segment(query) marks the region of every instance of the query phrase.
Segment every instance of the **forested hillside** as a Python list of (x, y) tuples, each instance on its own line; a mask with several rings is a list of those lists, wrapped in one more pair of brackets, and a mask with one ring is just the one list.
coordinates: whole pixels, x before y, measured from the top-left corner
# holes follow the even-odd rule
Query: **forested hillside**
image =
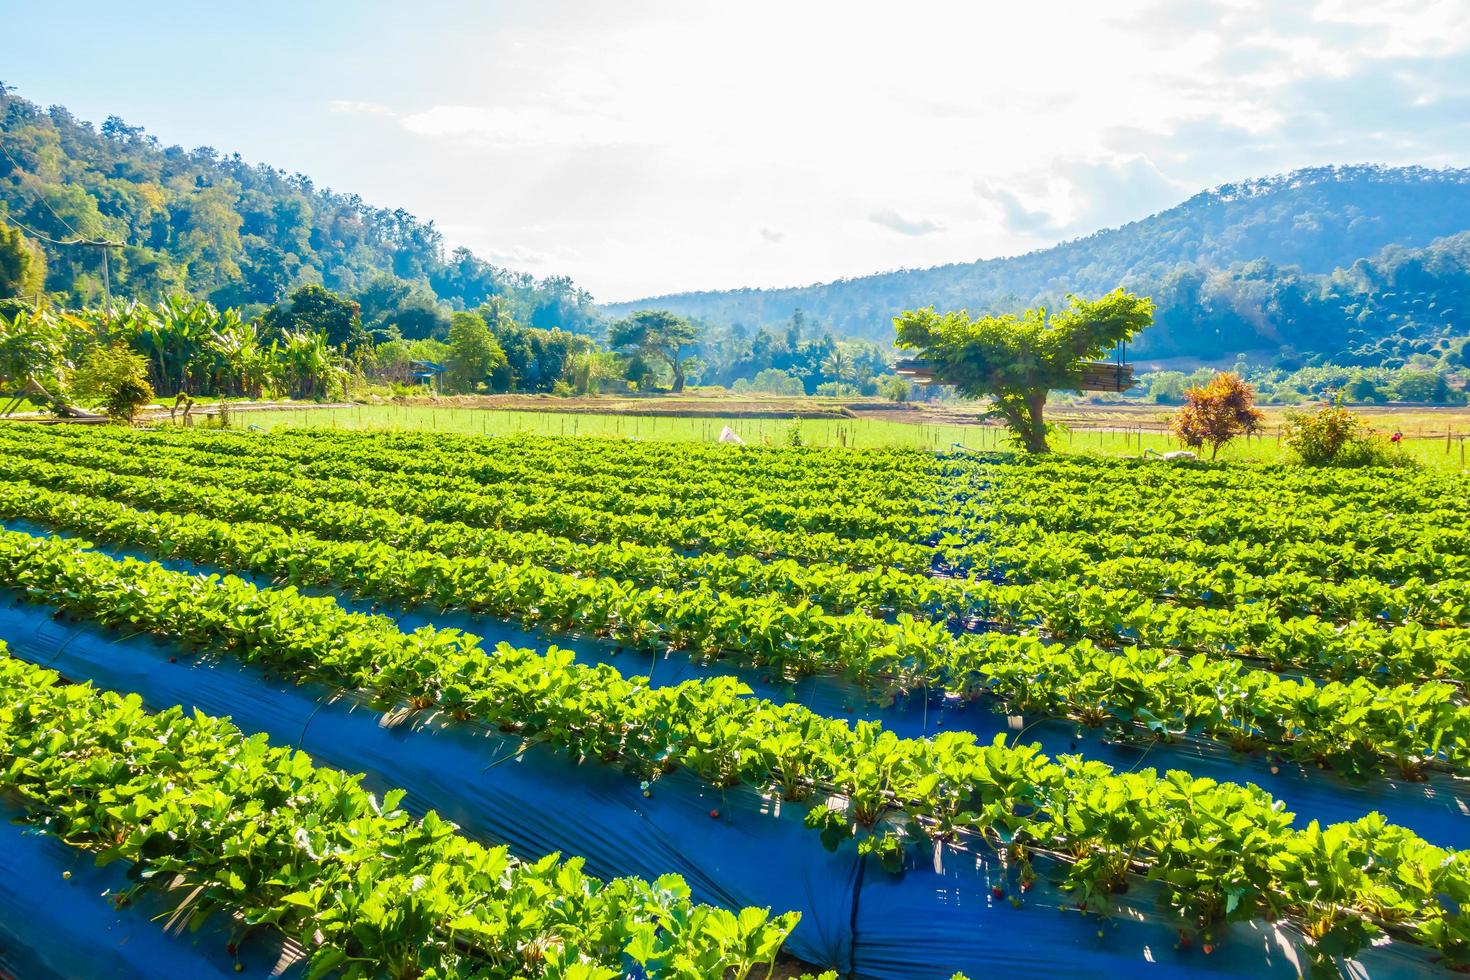
[(1399, 356), (1470, 328), (1458, 321), (1467, 285), (1466, 242), (1461, 237), (1424, 249), (1437, 239), (1470, 230), (1470, 171), (1360, 166), (1322, 168), (1221, 186), (1154, 216), (1048, 249), (1015, 257), (889, 273), (800, 288), (676, 294), (607, 308), (613, 316), (640, 305), (664, 307), (714, 322), (759, 326), (784, 323), (800, 308), (808, 320), (836, 334), (890, 342), (894, 312), (918, 306), (1010, 311), (1036, 302), (1055, 302), (1068, 292), (1097, 293), (1124, 284), (1159, 301), (1159, 324), (1140, 338), (1139, 354), (1213, 356), (1264, 347), (1329, 358)]
[[(448, 254), (435, 224), (315, 185), (311, 179), (206, 148), (170, 146), (114, 116), (95, 128), (58, 105), (43, 109), (0, 86), (0, 276), (9, 294), (46, 294), (58, 307), (97, 307), (109, 286), (115, 300), (155, 301), (184, 294), (237, 310), (246, 320), (315, 283), (358, 303), (362, 330), (379, 339), (447, 338), (451, 311), (496, 304), (491, 320), (546, 330), (558, 328), (602, 338), (606, 320), (640, 308), (665, 308), (703, 322), (697, 353), (704, 383), (730, 384), (773, 369), (800, 379), (809, 391), (825, 381), (881, 375), (882, 353), (845, 340), (891, 345), (895, 313), (920, 306), (998, 311), (1060, 301), (1066, 293), (1097, 294), (1121, 284), (1156, 299), (1157, 321), (1132, 348), (1134, 356), (1217, 358), (1251, 350), (1289, 370), (1311, 364), (1462, 369), (1470, 309), (1470, 170), (1363, 167), (1320, 168), (1222, 186), (1149, 218), (1027, 255), (852, 279), (802, 288), (678, 294), (599, 309), (566, 277), (535, 278), (487, 264), (463, 248)], [(121, 243), (116, 249), (93, 246), (62, 244), (80, 239)]]
[[(44, 109), (0, 87), (0, 211), (11, 234), (22, 229), (29, 249), (44, 249), (44, 280), (27, 282), (67, 306), (97, 305), (104, 294), (101, 248), (58, 244), (80, 238), (120, 242), (124, 247), (109, 250), (107, 271), (114, 298), (152, 301), (183, 293), (249, 312), (281, 300), (302, 284), (319, 284), (359, 300), (369, 326), (397, 326), (404, 336), (426, 336), (432, 324), (443, 330), (447, 318), (433, 312), (438, 303), (470, 310), (495, 297), (505, 297), (517, 319), (533, 327), (589, 331), (598, 319), (589, 295), (562, 276), (542, 280), (493, 266), (461, 248), (447, 255), (440, 231), (403, 210), (374, 207), (357, 196), (319, 187), (306, 175), (292, 174), (207, 147), (165, 146), (142, 129), (113, 116), (96, 128), (58, 105)], [(16, 264), (15, 244), (0, 238), (0, 249)], [(0, 274), (8, 267), (0, 254)]]

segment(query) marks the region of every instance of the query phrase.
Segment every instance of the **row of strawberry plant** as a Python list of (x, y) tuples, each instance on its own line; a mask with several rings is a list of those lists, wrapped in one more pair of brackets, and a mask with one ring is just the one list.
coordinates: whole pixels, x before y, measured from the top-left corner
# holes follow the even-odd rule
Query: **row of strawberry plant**
[(1220, 499), (1234, 499), (1239, 495), (1249, 495), (1255, 503), (1280, 504), (1318, 501), (1328, 497), (1341, 499), (1350, 506), (1409, 513), (1452, 507), (1463, 494), (1464, 475), (1432, 471), (1396, 472), (1387, 480), (1381, 470), (1338, 470), (1279, 465), (1241, 467), (1229, 464), (1182, 467), (1162, 467), (1145, 461), (1056, 455), (1048, 459), (1021, 457), (1003, 461), (995, 458), (951, 457), (950, 475), (987, 483), (1001, 473), (1004, 488), (1031, 493), (1056, 492), (1078, 482), (1095, 487), (1106, 493), (1131, 492), (1146, 498), (1168, 499), (1178, 494), (1203, 490)]
[[(1261, 549), (1258, 555), (1259, 571), (1223, 556), (1216, 562), (1136, 554), (1095, 558), (1068, 537), (1049, 535), (1030, 538), (1018, 534), (1015, 541), (985, 543), (985, 564), (968, 574), (982, 573), (997, 580), (1015, 583), (1068, 580), (1084, 585), (1129, 589), (1183, 604), (1228, 607), (1250, 602), (1271, 602), (1284, 616), (1315, 615), (1327, 618), (1449, 626), (1470, 623), (1470, 575), (1460, 577), (1408, 575), (1389, 582), (1370, 575), (1332, 574), (1319, 566), (1322, 550), (1304, 542), (1282, 549)], [(1310, 554), (1311, 562), (1296, 562), (1294, 556)]]
[[(296, 476), (328, 479), (345, 477), (410, 479), (423, 489), (471, 493), (485, 504), (498, 502), (503, 506), (526, 506), (553, 496), (564, 505), (601, 513), (677, 519), (717, 513), (724, 518), (769, 531), (826, 533), (844, 539), (887, 535), (906, 539), (930, 535), (934, 526), (923, 499), (894, 500), (889, 494), (869, 489), (861, 498), (835, 502), (828, 494), (784, 489), (777, 493), (756, 492), (736, 481), (686, 472), (675, 481), (667, 471), (656, 481), (637, 481), (624, 477), (582, 487), (530, 461), (517, 460), (514, 475), (487, 482), (477, 477), (476, 467), (456, 466), (453, 461), (385, 451), (381, 446), (363, 440), (335, 451), (330, 446), (302, 451), (283, 450), (275, 440), (256, 438), (254, 454), (230, 456), (231, 465), (290, 472)], [(209, 451), (209, 443), (192, 447), (154, 440), (151, 447), (155, 453), (218, 466), (220, 458)], [(122, 443), (142, 441), (124, 436)]]
[[(1310, 531), (1319, 538), (1354, 534), (1354, 524), (1393, 521), (1372, 531), (1380, 537), (1419, 530), (1454, 531), (1457, 540), (1470, 530), (1470, 520), (1453, 493), (1445, 493), (1411, 475), (1389, 481), (1401, 488), (1392, 501), (1359, 498), (1344, 487), (1328, 493), (1293, 494), (1272, 483), (1275, 471), (1256, 471), (1250, 488), (1227, 491), (1181, 482), (1156, 487), (1137, 480), (1109, 479), (1111, 468), (1101, 464), (1070, 477), (1054, 475), (1043, 481), (1027, 479), (1022, 468), (1008, 468), (984, 477), (974, 474), (969, 478), (985, 488), (984, 498), (963, 500), (954, 505), (954, 513), (984, 524), (1037, 522), (1040, 526), (1061, 530), (1087, 530), (1114, 526), (1132, 530), (1163, 522), (1182, 534), (1208, 538), (1220, 535), (1268, 540), (1274, 528)], [(1460, 477), (1443, 486), (1463, 492), (1467, 483)], [(1404, 503), (1404, 497), (1419, 497), (1418, 505)]]
[(1113, 560), (1180, 562), (1206, 569), (1228, 566), (1258, 577), (1276, 572), (1299, 574), (1327, 582), (1367, 578), (1394, 586), (1414, 579), (1461, 582), (1470, 579), (1470, 556), (1446, 554), (1422, 547), (1376, 550), (1303, 538), (1268, 542), (1207, 542), (1184, 537), (1162, 528), (1146, 533), (1046, 531), (1034, 525), (992, 525), (986, 528), (983, 540), (966, 542), (956, 534), (938, 545), (945, 565), (1003, 578), (1017, 576), (1027, 579), (1083, 576), (1090, 566)]
[[(563, 605), (551, 596), (578, 595), (577, 608), (644, 603), (636, 624), (616, 616), (613, 621), (635, 642), (656, 643), (671, 635), (676, 643), (716, 653), (735, 649), (784, 669), (844, 671), (867, 681), (880, 674), (961, 687), (972, 646), (994, 640), (950, 634), (909, 617), (892, 626), (855, 614), (829, 615), (822, 606), (789, 601), (781, 592), (740, 596), (726, 590), (756, 568), (766, 579), (783, 575), (783, 565), (762, 566), (748, 559), (684, 558), (625, 545), (612, 550), (564, 543), (555, 548), (571, 572), (543, 569), (546, 547), (533, 555), (506, 543), (496, 532), (427, 523), (391, 512), (276, 493), (268, 497), (147, 478), (123, 477), (46, 464), (0, 461), (0, 479), (30, 478), (34, 483), (124, 500), (149, 507), (306, 529), (330, 539), (386, 540), (411, 550), (429, 550), (469, 559), (504, 553), (476, 566), (493, 569), (525, 562), (539, 566), (515, 573), (538, 583), (538, 588), (518, 587), (511, 602), (467, 595), (435, 597), (439, 602), (473, 606), (525, 620), (533, 607), (554, 623)], [(890, 590), (911, 587), (900, 607), (949, 615), (979, 615), (1012, 631), (1039, 627), (1055, 638), (1153, 649), (1175, 651), (1262, 660), (1279, 669), (1294, 667), (1336, 678), (1364, 678), (1383, 684), (1433, 678), (1458, 680), (1470, 670), (1470, 629), (1427, 630), (1415, 623), (1386, 630), (1371, 622), (1335, 623), (1310, 616), (1283, 619), (1272, 603), (1246, 604), (1234, 609), (1199, 609), (1151, 601), (1136, 593), (1047, 582), (1016, 586), (981, 581), (945, 582), (888, 571), (853, 575), (792, 567), (788, 586), (809, 587), (845, 599), (859, 597), (870, 583)], [(654, 569), (672, 562), (704, 572), (708, 578), (670, 581)], [(24, 516), (31, 495), (24, 490), (11, 494), (13, 516)], [(589, 581), (584, 575), (633, 570), (637, 574)]]
[[(1413, 623), (1451, 624), (1465, 620), (1468, 609), (1452, 586), (1441, 589), (1414, 582), (1392, 590), (1351, 583), (1323, 587), (1287, 576), (1277, 586), (1278, 596), (1258, 596), (1234, 612), (1179, 610), (1153, 600), (1163, 582), (1149, 579), (1150, 567), (1128, 566), (1137, 583), (1155, 596), (1141, 596), (1130, 590), (1077, 589), (1081, 603), (1072, 602), (1073, 588), (1042, 583), (1028, 588), (1002, 588), (974, 580), (940, 581), (887, 569), (858, 576), (825, 566), (787, 575), (780, 566), (756, 570), (754, 563), (708, 555), (693, 561), (666, 551), (648, 573), (621, 575), (641, 584), (678, 585), (689, 580), (670, 582), (670, 564), (685, 567), (716, 589), (760, 592), (760, 582), (785, 583), (777, 590), (840, 608), (867, 608), (875, 604), (920, 615), (979, 616), (1014, 624), (1040, 623), (1062, 638), (1089, 638), (1105, 644), (1126, 638), (1189, 652), (1233, 653), (1267, 660), (1275, 665), (1320, 670), (1333, 677), (1372, 676), (1393, 679), (1464, 676), (1462, 660), (1470, 661), (1470, 641), (1458, 633), (1426, 631)], [(228, 486), (234, 481), (219, 471), (174, 467), (155, 458), (99, 453), (82, 456), (88, 466), (105, 465)], [(304, 519), (281, 511), (286, 499), (321, 500), (321, 482), (298, 480), (289, 484), (297, 493), (284, 493), (284, 479), (265, 484), (275, 488), (265, 506), (271, 513), (234, 511), (235, 515), (271, 521)], [(456, 554), (481, 545), (510, 560), (537, 560), (512, 535), (458, 534), (449, 526), (439, 540), (457, 541)], [(1389, 633), (1376, 629), (1377, 617), (1343, 626), (1315, 617), (1314, 604), (1336, 611), (1373, 611), (1410, 623)], [(382, 480), (370, 493), (351, 483), (346, 498), (363, 504), (392, 492), (398, 501), (418, 499), (413, 481)], [(605, 569), (608, 548), (570, 551), (564, 546), (556, 548), (576, 573)], [(332, 537), (343, 533), (322, 523), (328, 516), (306, 503), (308, 525)], [(1178, 592), (1200, 594), (1226, 573), (1174, 586)], [(636, 554), (640, 563), (647, 552), (625, 552), (611, 564), (626, 573)], [(259, 488), (260, 473), (241, 473), (239, 482)], [(402, 541), (404, 530), (386, 526), (374, 531)], [(1031, 560), (1042, 563), (1047, 552), (1036, 552)]]
[(948, 475), (972, 482), (988, 482), (1001, 473), (1004, 486), (1038, 496), (1062, 492), (1072, 483), (1092, 484), (1108, 494), (1130, 490), (1139, 495), (1161, 499), (1202, 491), (1223, 499), (1241, 496), (1269, 504), (1319, 501), (1327, 497), (1341, 497), (1349, 506), (1412, 513), (1452, 506), (1464, 483), (1464, 474), (1429, 471), (1397, 471), (1386, 481), (1382, 470), (1332, 470), (1280, 464), (1241, 466), (1233, 464), (1165, 467), (1134, 459), (1060, 455), (1042, 459), (1028, 457), (950, 456)]
[(305, 755), (244, 735), (227, 721), (174, 708), (154, 714), (143, 710), (139, 699), (61, 683), (56, 674), (5, 656), (0, 645), (0, 790), (21, 796), (30, 821), (106, 860), (131, 862), (136, 884), (115, 898), (124, 905), (140, 890), (166, 885), (190, 897), (184, 912), (195, 927), (211, 915), (239, 914), (251, 928), (282, 933), (310, 952), (309, 975), (560, 977), (614, 980), (633, 962), (653, 976), (699, 980), (712, 976), (745, 976), (772, 963), (800, 915), (748, 908), (738, 913), (692, 903), (682, 878), (596, 880), (584, 874), (580, 859), (519, 862), (502, 847), (487, 847), (466, 839), (432, 811), (416, 820), (400, 809), (401, 790), (376, 800), (351, 776), (314, 766)]
[(976, 518), (964, 527), (963, 534), (983, 536), (993, 526), (1034, 526), (1045, 531), (1149, 533), (1160, 530), (1212, 543), (1246, 541), (1267, 543), (1278, 540), (1301, 539), (1389, 549), (1425, 546), (1450, 554), (1470, 555), (1470, 529), (1447, 526), (1428, 515), (1419, 523), (1388, 512), (1353, 511), (1329, 506), (1317, 514), (1303, 511), (1275, 512), (1201, 500), (1169, 507), (1159, 504), (1143, 509), (1131, 500), (1126, 506), (1104, 505), (1089, 495), (1078, 495), (1060, 503), (1015, 504), (998, 499), (986, 499), (983, 519)]
[[(694, 463), (671, 470), (666, 464), (633, 466), (626, 463), (589, 474), (565, 464), (572, 458), (564, 445), (534, 453), (526, 443), (497, 444), (495, 456), (449, 451), (426, 452), (373, 443), (372, 455), (361, 454), (362, 441), (322, 444), (256, 438), (248, 458), (270, 460), (275, 467), (330, 469), (333, 461), (363, 466), (391, 475), (448, 478), (460, 483), (512, 486), (530, 492), (544, 493), (548, 488), (576, 503), (580, 494), (607, 501), (601, 509), (622, 510), (630, 503), (645, 512), (664, 512), (697, 504), (740, 514), (742, 508), (765, 513), (773, 496), (785, 506), (774, 514), (785, 524), (808, 511), (839, 529), (844, 519), (875, 518), (908, 523), (928, 511), (939, 487), (921, 468), (904, 468), (879, 480), (861, 474), (857, 479), (824, 479), (807, 469), (775, 482), (753, 477), (746, 467), (707, 468)], [(178, 446), (152, 432), (131, 439), (153, 445)], [(214, 452), (214, 442), (195, 442), (192, 447), (201, 451)]]
[(1470, 924), (1458, 910), (1470, 900), (1470, 860), (1371, 815), (1355, 823), (1293, 829), (1291, 816), (1263, 790), (1171, 773), (1161, 780), (1150, 770), (1123, 774), (1070, 756), (1052, 763), (1031, 746), (980, 745), (968, 734), (948, 733), (931, 740), (904, 740), (868, 722), (852, 727), (793, 705), (778, 706), (750, 698), (728, 677), (652, 690), (605, 667), (582, 667), (556, 649), (543, 656), (503, 647), (488, 657), (462, 634), (426, 630), (404, 635), (384, 619), (347, 613), (330, 600), (309, 600), (290, 591), (258, 590), (239, 580), (183, 576), (138, 562), (119, 563), (48, 541), (21, 545), (9, 537), (1, 542), (32, 598), (96, 617), (104, 623), (166, 634), (282, 670), (365, 691), (383, 705), (403, 701), (542, 738), (579, 756), (621, 763), (646, 778), (682, 766), (717, 784), (754, 783), (799, 800), (821, 790), (842, 795), (812, 809), (807, 822), (833, 842), (857, 833), (865, 850), (886, 853), (926, 838), (979, 832), (1007, 851), (1026, 882), (1037, 852), (1062, 859), (1061, 883), (1096, 908), (1106, 908), (1129, 874), (1144, 874), (1161, 884), (1166, 905), (1183, 929), (1261, 917), (1290, 919), (1325, 953), (1349, 955), (1382, 932), (1430, 946), (1452, 964), (1470, 961)]
[(658, 544), (689, 550), (789, 556), (832, 561), (863, 567), (897, 565), (920, 569), (928, 568), (931, 550), (886, 538), (844, 539), (828, 533), (778, 531), (733, 520), (715, 511), (673, 519), (643, 514), (622, 514), (579, 507), (551, 498), (523, 503), (472, 491), (453, 483), (437, 490), (417, 481), (392, 481), (383, 475), (364, 471), (346, 474), (340, 465), (337, 477), (307, 478), (242, 462), (224, 466), (172, 461), (168, 454), (140, 455), (98, 444), (67, 440), (26, 440), (21, 450), (28, 458), (98, 466), (117, 472), (144, 475), (162, 473), (202, 483), (265, 493), (283, 492), (404, 511), (431, 519), (454, 520), (479, 526), (537, 530), (577, 539)]
[[(680, 473), (712, 476), (759, 490), (786, 490), (801, 486), (835, 493), (873, 488), (896, 497), (910, 496), (916, 484), (927, 487), (934, 479), (956, 472), (954, 463), (932, 454), (903, 450), (867, 450), (860, 452), (810, 447), (779, 448), (677, 445), (646, 441), (518, 435), (486, 437), (404, 432), (353, 433), (322, 430), (302, 430), (272, 433), (269, 441), (278, 446), (305, 449), (309, 455), (370, 440), (379, 449), (426, 458), (449, 458), (479, 465), (488, 478), (513, 475), (527, 462), (569, 479), (615, 480), (628, 475), (676, 482)], [(220, 454), (260, 452), (259, 439), (243, 433), (227, 433), (227, 438), (217, 438), (217, 431), (137, 432), (138, 439), (193, 444)]]
[[(956, 537), (949, 548), (941, 547), (951, 561), (965, 565), (976, 564), (987, 570), (1014, 568), (1016, 557), (1030, 551), (1040, 559), (1056, 549), (1026, 547), (1036, 535), (1035, 529), (992, 523), (986, 526), (985, 540), (977, 545), (955, 546), (963, 538)], [(1171, 528), (1162, 534), (1155, 534), (1147, 542), (1134, 542), (1130, 536), (1111, 535), (1113, 541), (1126, 547), (1134, 554), (1143, 549), (1146, 553), (1167, 556), (1184, 548), (1194, 552), (1202, 546), (1200, 542), (1180, 538), (1176, 530)], [(1413, 549), (1400, 549), (1397, 554), (1415, 562), (1410, 568), (1385, 568), (1386, 578), (1402, 579), (1406, 573), (1428, 573), (1446, 560), (1425, 546), (1425, 540), (1418, 540)], [(924, 566), (921, 550), (896, 546), (886, 551), (880, 547), (867, 550), (866, 561), (872, 564), (899, 564), (918, 570)], [(1341, 615), (1341, 607), (1362, 608), (1362, 598), (1350, 594), (1340, 606), (1332, 606), (1328, 597), (1313, 605), (1311, 600), (1302, 603), (1302, 589), (1294, 593), (1287, 591), (1286, 596), (1294, 600), (1293, 610)], [(1442, 609), (1427, 609), (1423, 616), (1433, 622), (1453, 622), (1463, 614), (1463, 606), (1452, 592)], [(1277, 569), (1274, 547), (1265, 547), (1247, 570), (1255, 574), (1270, 573)], [(1198, 556), (1203, 561), (1217, 561), (1222, 550), (1227, 558), (1239, 553), (1242, 546), (1238, 541), (1209, 549), (1212, 553)], [(580, 535), (589, 533), (589, 526), (599, 523), (595, 519), (588, 521), (574, 521), (562, 524), (559, 530)], [(1363, 556), (1368, 560), (1387, 560), (1390, 556), (1378, 556), (1359, 548), (1337, 548), (1339, 558), (1345, 549), (1350, 555)], [(782, 553), (781, 548), (792, 548), (789, 538), (786, 542), (772, 542), (764, 547), (767, 553)], [(741, 550), (739, 542), (730, 540), (729, 533), (732, 529), (727, 527), (717, 532), (732, 550)], [(545, 526), (533, 518), (529, 521), (512, 518), (510, 523), (516, 526)], [(368, 437), (357, 436), (359, 454), (366, 456), (364, 449), (370, 444), (362, 441)], [(675, 542), (682, 545), (703, 543), (696, 537), (693, 541), (685, 536)], [(1402, 604), (1384, 604), (1383, 612), (1396, 613)], [(1309, 571), (1325, 575), (1331, 572), (1317, 564)], [(997, 541), (1014, 542), (1013, 547), (1002, 550), (998, 548)], [(1107, 585), (1132, 586), (1128, 581), (1106, 581)], [(1205, 588), (1191, 590), (1185, 586), (1186, 596), (1203, 592)], [(1087, 544), (1073, 535), (1066, 535), (1067, 541)], [(992, 494), (1001, 493), (1001, 485), (996, 485), (987, 491)], [(1307, 589), (1312, 596), (1322, 596), (1322, 590)], [(1452, 578), (1464, 578), (1470, 575), (1465, 569)], [(654, 543), (645, 530), (640, 539)], [(453, 511), (453, 506), (440, 508), (440, 512)], [(1103, 550), (1093, 557), (1105, 557), (1108, 552)], [(814, 549), (804, 549), (808, 555), (812, 554)], [(610, 524), (614, 527), (618, 521), (615, 517)], [(1316, 554), (1318, 548), (1331, 546), (1318, 546), (1311, 551)], [(1133, 587), (1143, 586), (1146, 580)], [(254, 439), (258, 445), (264, 440)], [(379, 479), (390, 479), (386, 474)], [(1402, 618), (1416, 618), (1411, 615)], [(1331, 586), (1327, 590), (1330, 597)]]
[[(876, 650), (859, 668), (850, 660), (781, 659), (780, 649), (754, 658), (785, 670), (841, 665), (867, 685), (885, 680), (915, 686), (931, 678), (969, 696), (988, 694), (1015, 711), (1066, 715), (1086, 724), (1137, 734), (1141, 727), (1158, 735), (1203, 734), (1245, 750), (1269, 745), (1295, 758), (1367, 774), (1388, 763), (1408, 777), (1420, 776), (1427, 765), (1470, 766), (1470, 710), (1454, 703), (1454, 689), (1442, 683), (1379, 688), (1361, 680), (1320, 685), (1285, 680), (1269, 672), (1244, 670), (1236, 661), (1186, 660), (1141, 649), (1109, 651), (1085, 642), (1068, 646), (1046, 644), (1031, 636), (982, 635), (949, 650), (937, 644), (924, 662), (921, 624), (909, 623), (884, 636), (852, 645), (849, 657)], [(544, 571), (396, 550), (377, 543), (335, 543), (271, 526), (141, 513), (100, 501), (56, 500), (48, 515), (50, 523), (66, 522), (97, 536), (145, 547), (157, 540), (160, 552), (258, 570), (298, 583), (330, 584), (398, 603), (425, 601), (502, 614), (515, 611), (554, 630), (590, 629), (645, 648), (669, 640), (706, 643), (717, 637), (749, 638), (728, 648), (743, 657), (771, 646), (771, 630), (757, 633), (734, 603), (700, 603), (687, 595), (636, 594), (591, 579), (549, 583)], [(65, 544), (47, 545), (20, 533), (0, 535), (0, 553), (16, 556), (14, 571), (0, 574), (0, 584), (33, 585), (29, 569), (50, 575)], [(785, 629), (825, 625), (793, 617), (775, 622)], [(122, 574), (104, 558), (95, 567)], [(35, 494), (11, 487), (12, 500)], [(800, 645), (798, 657), (811, 658), (812, 646)]]
[[(92, 468), (14, 459), (0, 462), (0, 478), (26, 480), (81, 493), (107, 496), (149, 506), (306, 527), (331, 538), (386, 538), (404, 547), (425, 548), (452, 555), (474, 555), (614, 578), (644, 587), (683, 588), (701, 584), (733, 595), (774, 593), (815, 602), (832, 611), (900, 612), (963, 619), (990, 612), (984, 606), (993, 588), (962, 578), (939, 578), (891, 569), (854, 569), (822, 563), (764, 562), (751, 556), (716, 553), (686, 555), (666, 547), (602, 542), (576, 542), (539, 533), (473, 527), (457, 522), (434, 522), (375, 508), (325, 504), (315, 499), (276, 492), (247, 507), (239, 493), (99, 472)], [(1228, 567), (1216, 569), (1145, 559), (1123, 559), (1101, 564), (1095, 574), (1052, 575), (1057, 563), (1025, 546), (996, 551), (1026, 565), (1008, 567), (1017, 582), (1071, 578), (1087, 584), (1101, 583), (1191, 605), (1229, 606), (1262, 601), (1281, 617), (1308, 615), (1450, 625), (1470, 618), (1459, 583), (1410, 582), (1396, 587), (1370, 582), (1325, 583), (1293, 572), (1267, 577), (1243, 575)]]

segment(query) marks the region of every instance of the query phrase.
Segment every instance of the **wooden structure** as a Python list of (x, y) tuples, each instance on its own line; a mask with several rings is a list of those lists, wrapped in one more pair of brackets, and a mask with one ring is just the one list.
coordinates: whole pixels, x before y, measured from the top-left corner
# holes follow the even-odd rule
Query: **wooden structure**
[[(1132, 365), (1119, 362), (1083, 362), (1080, 383), (1076, 389), (1089, 391), (1124, 392), (1135, 385)], [(936, 382), (933, 368), (928, 362), (918, 359), (900, 359), (896, 365), (895, 372), (919, 384), (927, 384)]]

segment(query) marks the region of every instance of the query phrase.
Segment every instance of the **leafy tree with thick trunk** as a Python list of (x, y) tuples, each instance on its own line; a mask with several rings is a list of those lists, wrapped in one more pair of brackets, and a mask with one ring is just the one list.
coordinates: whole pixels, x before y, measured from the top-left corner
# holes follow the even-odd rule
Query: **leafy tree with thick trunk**
[(1016, 314), (971, 318), (965, 310), (938, 314), (932, 307), (903, 313), (896, 317), (897, 346), (914, 350), (933, 367), (935, 382), (953, 385), (968, 398), (991, 397), (994, 415), (1001, 417), (1024, 449), (1034, 453), (1049, 453), (1044, 409), (1049, 391), (1075, 389), (1080, 385), (1082, 366), (1122, 341), (1127, 341), (1152, 323), (1153, 301), (1118, 289), (1095, 301), (1069, 296), (1066, 307), (1049, 315), (1043, 306)]
[(644, 310), (635, 312), (612, 325), (609, 335), (611, 346), (637, 355), (645, 360), (658, 360), (668, 364), (672, 375), (672, 392), (683, 391), (685, 380), (685, 357), (687, 348), (693, 345), (699, 334), (698, 327), (686, 319), (671, 312), (659, 310)]

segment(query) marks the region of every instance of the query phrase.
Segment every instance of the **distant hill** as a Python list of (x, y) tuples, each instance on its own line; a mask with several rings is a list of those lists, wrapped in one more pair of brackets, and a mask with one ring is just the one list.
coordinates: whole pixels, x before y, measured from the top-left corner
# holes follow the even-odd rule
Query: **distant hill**
[(363, 301), (364, 311), (432, 306), (438, 301), (460, 308), (473, 308), (493, 297), (504, 297), (519, 319), (531, 326), (600, 332), (601, 325), (590, 295), (564, 277), (535, 278), (489, 264), (462, 248), (445, 255), (443, 236), (434, 225), (400, 209), (373, 207), (356, 195), (318, 187), (308, 175), (293, 174), (208, 147), (167, 146), (143, 130), (113, 115), (96, 127), (56, 105), (44, 109), (0, 85), (0, 224), (22, 229), (30, 246), (45, 250), (45, 291), (66, 305), (97, 304), (104, 293), (98, 250), (54, 244), (80, 237), (108, 239), (126, 244), (111, 254), (110, 285), (114, 298), (151, 300), (182, 293), (250, 311), (278, 301), (300, 285), (317, 283)]
[(1470, 229), (1470, 170), (1347, 166), (1316, 168), (1216, 187), (1156, 215), (1050, 248), (1013, 257), (878, 274), (805, 287), (680, 293), (604, 307), (612, 317), (643, 307), (667, 308), (712, 322), (754, 327), (784, 323), (799, 308), (808, 322), (839, 336), (891, 343), (893, 314), (919, 306), (995, 311), (1055, 301), (1068, 292), (1094, 294), (1121, 284), (1154, 295), (1160, 306), (1158, 325), (1140, 340), (1138, 355), (1211, 357), (1265, 347), (1312, 355), (1377, 350), (1404, 327), (1400, 298), (1388, 297), (1384, 317), (1377, 316), (1383, 275), (1414, 277), (1421, 307), (1411, 313), (1440, 333), (1470, 333), (1470, 305), (1433, 294), (1448, 279), (1462, 284), (1466, 259), (1464, 239), (1437, 247), (1433, 254), (1411, 259), (1403, 253)]

